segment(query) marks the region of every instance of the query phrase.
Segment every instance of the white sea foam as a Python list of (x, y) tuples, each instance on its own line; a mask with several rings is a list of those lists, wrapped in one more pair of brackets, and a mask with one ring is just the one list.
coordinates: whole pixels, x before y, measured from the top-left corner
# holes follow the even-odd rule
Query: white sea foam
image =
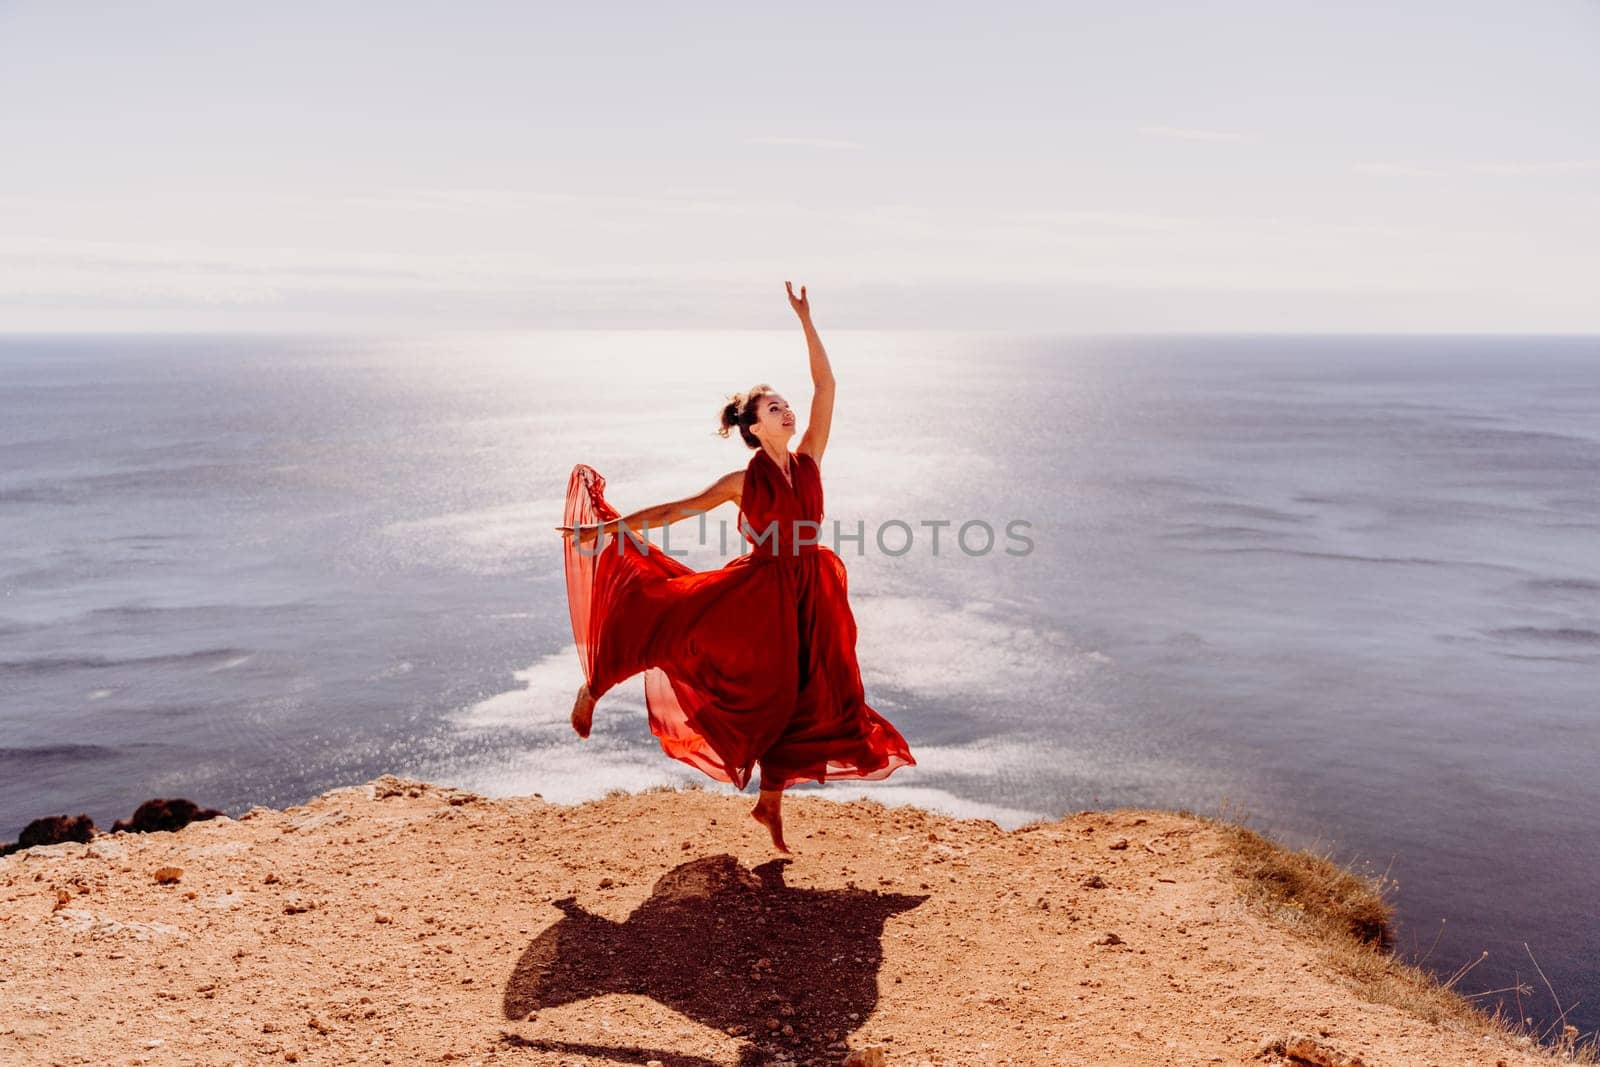
[[(491, 696), (458, 711), (452, 718), (457, 725), (466, 729), (530, 728), (554, 725), (568, 726), (574, 695), (584, 679), (575, 644), (542, 657), (526, 668), (513, 672), (513, 677), (521, 686)], [(620, 703), (624, 693), (607, 693), (603, 699), (608, 708)]]
[(659, 785), (682, 785), (697, 781), (709, 786), (719, 786), (703, 774), (662, 754), (658, 749), (636, 744), (624, 746), (596, 735), (582, 741), (575, 736), (515, 752), (503, 752), (487, 761), (443, 765), (418, 772), (420, 777), (495, 797), (538, 795), (554, 803), (574, 804), (600, 798), (617, 788), (635, 792)]
[[(531, 736), (523, 747), (427, 770), (427, 776), (490, 795), (524, 795), (536, 792), (555, 802), (572, 803), (598, 798), (615, 789), (636, 791), (659, 785), (698, 783), (711, 789), (734, 790), (664, 755), (648, 732), (642, 677), (636, 676), (606, 693), (597, 709), (594, 734), (586, 741), (571, 735), (569, 719), (573, 695), (583, 678), (574, 644), (569, 644), (512, 673), (517, 686), (472, 703), (451, 716), (456, 726), (466, 732), (514, 730)], [(1003, 606), (981, 601), (954, 608), (927, 597), (863, 598), (864, 630), (899, 637), (879, 651), (862, 650), (862, 659), (872, 665), (867, 687), (888, 683), (918, 694), (958, 698), (1070, 675), (1107, 661), (1100, 653), (1078, 651), (1060, 635), (1003, 619)], [(820, 788), (798, 787), (804, 794), (839, 800), (870, 796), (892, 805), (912, 805), (962, 818), (988, 818), (1009, 829), (1043, 816), (1046, 812), (974, 799), (997, 783), (1053, 768), (1072, 779), (1087, 778), (1104, 769), (1096, 752), (1063, 749), (1046, 742), (986, 738), (963, 744), (921, 745), (911, 738), (916, 765), (883, 782), (831, 782)], [(941, 618), (947, 625), (928, 636), (928, 618)], [(961, 782), (960, 793), (944, 787)]]
[(999, 692), (1016, 692), (1018, 687), (1070, 678), (1109, 661), (1102, 653), (1078, 648), (1063, 634), (1050, 629), (1018, 623), (1014, 614), (1005, 614), (993, 604), (975, 601), (959, 606), (929, 598), (904, 596), (851, 597), (859, 632), (858, 655), (869, 694), (875, 684), (890, 685), (923, 695), (983, 697)]
[[(667, 757), (654, 747), (572, 739), (477, 763), (444, 765), (418, 771), (419, 776), (494, 797), (538, 795), (554, 803), (575, 804), (602, 798), (616, 789), (639, 793), (652, 787), (698, 785), (711, 791), (730, 795), (739, 792)], [(886, 782), (831, 782), (819, 787), (802, 785), (789, 793), (840, 802), (861, 798), (872, 798), (892, 807), (913, 806), (959, 818), (987, 818), (1008, 830), (1042, 817), (1045, 813), (975, 800), (932, 786)], [(915, 768), (904, 768), (897, 775), (915, 774)]]
[[(805, 790), (803, 794), (840, 802), (861, 798), (876, 800), (890, 807), (914, 806), (929, 811), (965, 819), (990, 819), (1004, 829), (1009, 830), (1044, 817), (1044, 813), (1005, 806), (963, 797), (941, 789), (886, 780), (878, 783), (829, 783), (815, 790)], [(904, 775), (907, 770), (900, 770), (897, 775)]]
[[(736, 790), (664, 755), (648, 732), (642, 678), (635, 677), (607, 692), (598, 708), (594, 733), (585, 741), (570, 734), (569, 718), (573, 692), (582, 677), (574, 646), (570, 645), (513, 674), (520, 686), (475, 702), (452, 717), (458, 728), (467, 731), (519, 730), (531, 732), (539, 739), (512, 750), (502, 749), (487, 758), (454, 761), (419, 770), (417, 775), (495, 797), (537, 793), (555, 803), (577, 803), (600, 798), (616, 788), (636, 792), (655, 786), (696, 784), (730, 794)], [(870, 796), (890, 805), (913, 805), (961, 818), (988, 818), (1009, 829), (1042, 816), (1041, 812), (991, 803), (906, 779), (952, 777), (967, 781), (1011, 777), (1042, 761), (1058, 766), (1074, 761), (1087, 767), (1092, 761), (1086, 754), (1059, 752), (1048, 746), (985, 739), (964, 745), (912, 745), (918, 765), (895, 772), (899, 780), (866, 783), (845, 781), (797, 788), (806, 795), (841, 801)]]
[[(712, 792), (733, 796), (737, 791), (665, 756), (654, 748), (595, 746), (588, 742), (555, 743), (483, 763), (435, 767), (418, 772), (420, 777), (494, 797), (538, 795), (553, 803), (574, 804), (599, 799), (618, 789), (637, 793), (652, 787), (698, 785)], [(839, 802), (869, 797), (891, 807), (912, 806), (959, 818), (987, 818), (1008, 830), (1043, 817), (1046, 813), (980, 801), (931, 786), (886, 781), (882, 782), (831, 782), (821, 786), (803, 786), (790, 790), (790, 797), (801, 795)], [(915, 774), (915, 768), (903, 768), (896, 775)], [(744, 791), (753, 798), (754, 788)]]

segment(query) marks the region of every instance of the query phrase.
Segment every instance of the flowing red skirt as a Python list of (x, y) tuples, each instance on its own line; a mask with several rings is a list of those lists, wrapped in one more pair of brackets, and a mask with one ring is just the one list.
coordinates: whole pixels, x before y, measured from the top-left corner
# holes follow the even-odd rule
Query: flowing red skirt
[[(847, 576), (843, 562), (828, 548), (816, 545), (794, 557), (751, 551), (714, 570), (698, 572), (655, 546), (630, 536), (609, 534), (586, 546), (566, 538), (565, 571), (574, 637), (587, 682), (594, 696), (643, 671), (650, 729), (667, 755), (743, 790), (759, 766), (761, 789), (778, 789), (806, 780), (883, 779), (897, 769), (916, 762), (899, 731), (866, 703), (855, 651), (857, 627), (847, 599)], [(620, 516), (604, 499), (605, 478), (579, 463), (570, 478), (563, 522), (569, 525), (597, 524)]]

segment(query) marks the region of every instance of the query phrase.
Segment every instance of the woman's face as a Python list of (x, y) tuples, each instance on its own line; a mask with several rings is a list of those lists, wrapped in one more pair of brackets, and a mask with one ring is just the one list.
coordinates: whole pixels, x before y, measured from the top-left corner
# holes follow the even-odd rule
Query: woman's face
[(757, 410), (757, 421), (751, 428), (753, 434), (762, 441), (785, 445), (795, 432), (795, 417), (787, 402), (779, 393), (769, 393), (760, 398)]

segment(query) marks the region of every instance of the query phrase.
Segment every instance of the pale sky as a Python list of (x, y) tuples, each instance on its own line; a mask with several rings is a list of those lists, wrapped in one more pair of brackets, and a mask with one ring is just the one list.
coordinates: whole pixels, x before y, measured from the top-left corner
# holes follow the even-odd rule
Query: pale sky
[(379, 330), (570, 327), (787, 327), (784, 278), (809, 285), (820, 325), (1049, 331), (1289, 330), (1598, 331), (1600, 320), (1600, 1), (1313, 2), (793, 3), (0, 3), (0, 330)]

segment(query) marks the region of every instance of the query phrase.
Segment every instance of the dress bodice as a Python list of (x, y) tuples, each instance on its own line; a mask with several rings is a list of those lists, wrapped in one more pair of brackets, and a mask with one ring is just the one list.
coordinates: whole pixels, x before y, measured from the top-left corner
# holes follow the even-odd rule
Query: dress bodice
[(824, 501), (819, 469), (813, 457), (804, 453), (790, 453), (789, 459), (793, 485), (764, 449), (757, 448), (746, 469), (739, 518), (739, 529), (753, 556), (788, 557), (814, 552), (819, 541)]

